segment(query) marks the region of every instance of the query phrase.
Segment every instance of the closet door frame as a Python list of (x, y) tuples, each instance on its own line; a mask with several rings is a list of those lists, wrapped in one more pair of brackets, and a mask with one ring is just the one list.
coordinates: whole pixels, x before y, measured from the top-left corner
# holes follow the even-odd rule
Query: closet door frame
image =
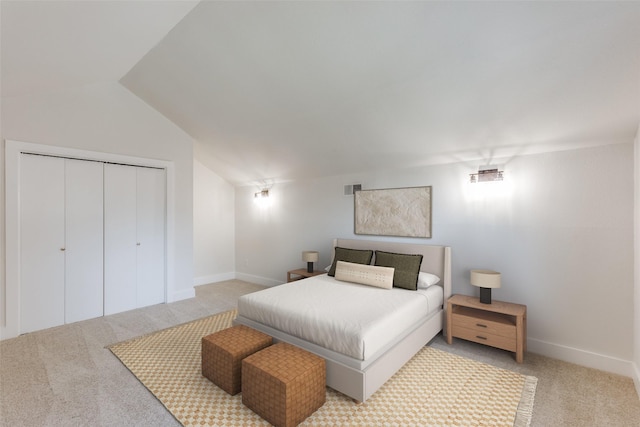
[(6, 339), (16, 337), (20, 334), (20, 304), (21, 300), (20, 283), (20, 205), (19, 201), (20, 189), (20, 166), (22, 153), (38, 154), (85, 160), (89, 160), (165, 169), (166, 173), (165, 278), (165, 303), (167, 299), (169, 290), (174, 289), (174, 273), (175, 256), (174, 252), (175, 242), (174, 232), (175, 228), (175, 214), (174, 210), (175, 190), (175, 172), (173, 162), (160, 160), (68, 148), (9, 140), (5, 140), (5, 158), (6, 214), (5, 218), (6, 242), (6, 280), (4, 289), (0, 286), (0, 295), (4, 292), (4, 313), (0, 313), (0, 339)]

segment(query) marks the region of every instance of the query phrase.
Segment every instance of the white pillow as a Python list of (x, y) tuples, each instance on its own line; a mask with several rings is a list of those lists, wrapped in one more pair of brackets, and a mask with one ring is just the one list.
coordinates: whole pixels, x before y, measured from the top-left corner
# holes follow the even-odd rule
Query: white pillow
[(335, 279), (350, 282), (387, 289), (391, 289), (393, 286), (394, 268), (390, 267), (384, 267), (337, 261), (335, 275)]
[(418, 283), (417, 285), (418, 289), (425, 289), (433, 285), (437, 284), (440, 280), (441, 279), (437, 276), (429, 273), (423, 272), (419, 272), (418, 279)]

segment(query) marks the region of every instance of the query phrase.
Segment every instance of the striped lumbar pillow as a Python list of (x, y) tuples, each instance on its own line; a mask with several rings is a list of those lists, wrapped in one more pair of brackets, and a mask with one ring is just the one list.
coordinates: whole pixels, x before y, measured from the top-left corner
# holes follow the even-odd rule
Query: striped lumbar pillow
[(391, 289), (393, 286), (394, 268), (388, 267), (383, 267), (338, 261), (336, 265), (335, 278), (338, 280), (356, 283), (371, 286), (387, 289)]

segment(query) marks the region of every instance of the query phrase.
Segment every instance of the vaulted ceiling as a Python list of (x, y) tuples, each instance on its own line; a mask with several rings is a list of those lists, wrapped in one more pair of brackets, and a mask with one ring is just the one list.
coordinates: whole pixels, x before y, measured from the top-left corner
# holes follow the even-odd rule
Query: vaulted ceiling
[(246, 1), (234, 2), (148, 1), (2, 2), (2, 96), (19, 96), (104, 81), (118, 81), (197, 140), (197, 152), (212, 169), (233, 184), (296, 179), (464, 160), (487, 162), (493, 157), (632, 141), (640, 123), (640, 2), (384, 2)]

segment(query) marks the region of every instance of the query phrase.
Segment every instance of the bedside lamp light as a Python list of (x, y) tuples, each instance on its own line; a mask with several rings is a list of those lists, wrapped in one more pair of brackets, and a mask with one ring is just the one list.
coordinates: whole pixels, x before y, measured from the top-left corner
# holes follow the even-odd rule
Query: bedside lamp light
[(486, 304), (491, 304), (491, 288), (501, 288), (501, 275), (499, 272), (488, 270), (471, 270), (470, 279), (471, 285), (480, 287), (480, 302)]
[(319, 257), (319, 253), (316, 251), (303, 251), (302, 254), (302, 260), (306, 262), (307, 262), (307, 272), (311, 273), (315, 270), (314, 269), (313, 263), (318, 261)]

